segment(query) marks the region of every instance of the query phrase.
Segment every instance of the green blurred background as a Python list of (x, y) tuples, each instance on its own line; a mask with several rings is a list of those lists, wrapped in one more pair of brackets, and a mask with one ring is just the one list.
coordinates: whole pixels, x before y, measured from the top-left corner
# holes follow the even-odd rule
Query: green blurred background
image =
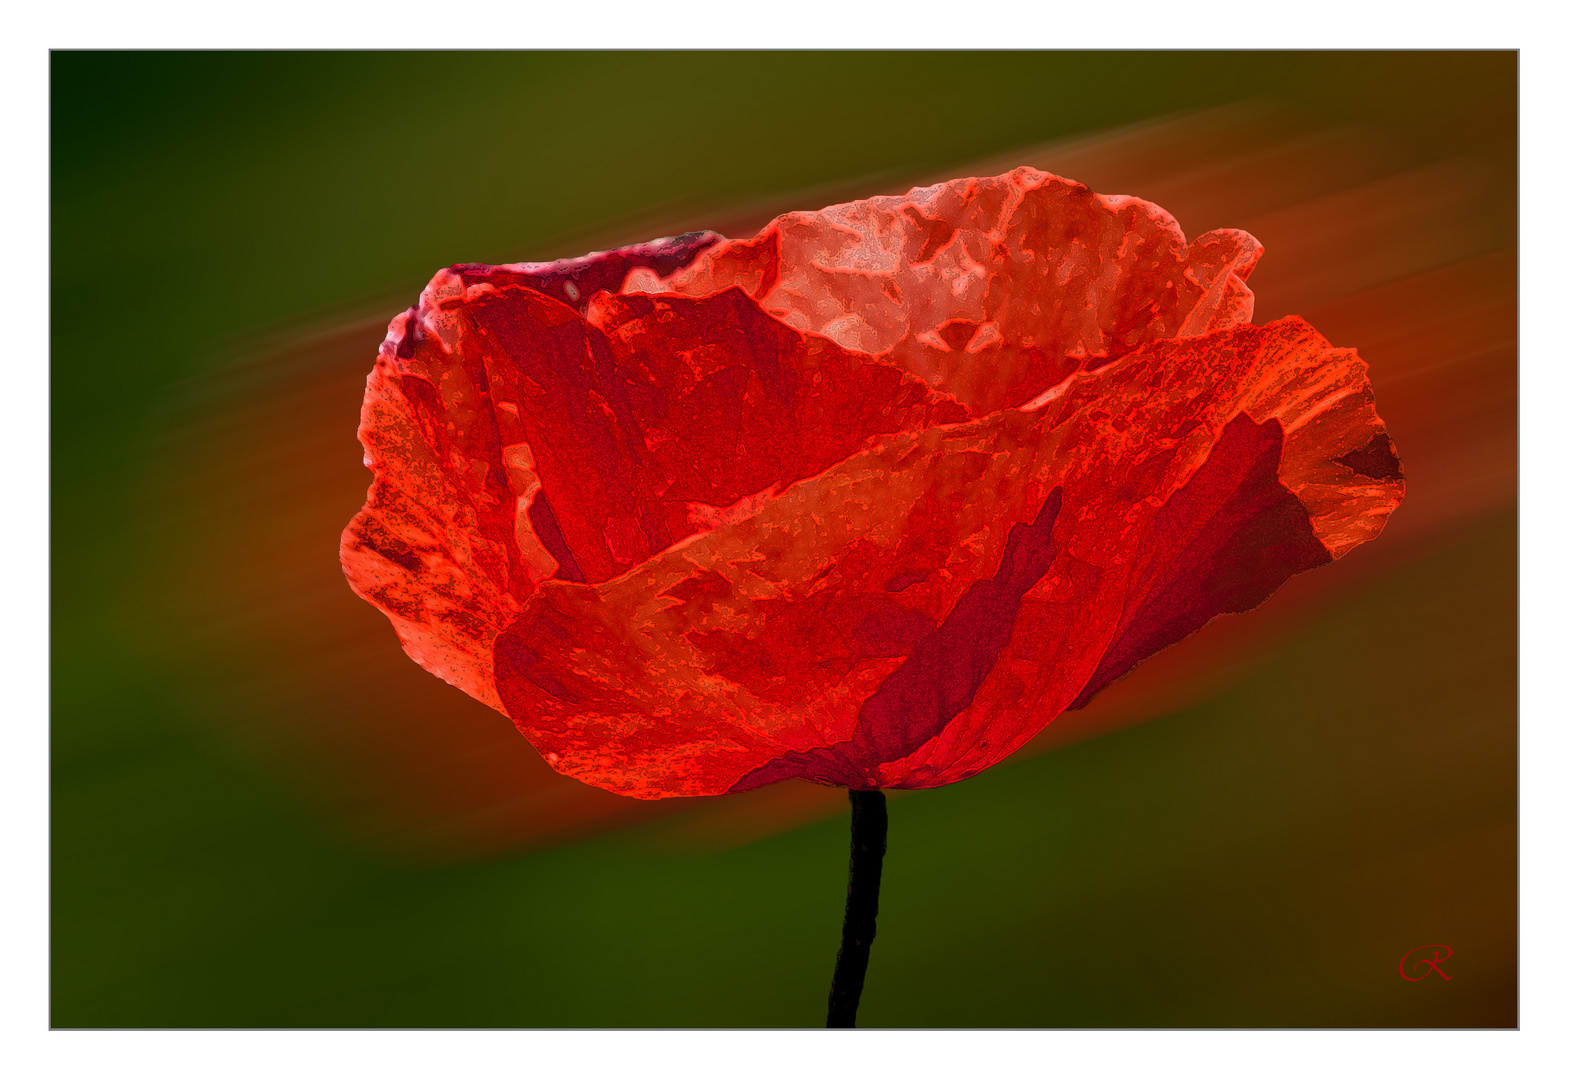
[[(1132, 148), (1161, 118), (1248, 102), (1299, 144), (1324, 132), (1361, 131), (1344, 191), (1303, 194), (1269, 221), (1315, 238), (1328, 220), (1363, 238), (1361, 278), (1311, 287), (1312, 247), (1272, 246), (1255, 281), (1263, 318), (1300, 294), (1314, 324), (1367, 357), (1413, 492), (1383, 539), (1323, 572), (1330, 586), (1307, 598), (1206, 691), (1017, 759), (961, 784), (893, 797), (881, 920), (861, 1011), (862, 1026), (1513, 1026), (1516, 1021), (1516, 777), (1513, 277), (1516, 59), (1513, 53), (552, 53), (55, 53), (52, 60), (52, 1024), (80, 1026), (819, 1026), (843, 907), (848, 814), (735, 802), (765, 825), (725, 837), (726, 799), (636, 807), (548, 773), (506, 722), (403, 660), (386, 620), (350, 595), (336, 568), (336, 540), (368, 484), (353, 437), (361, 382), (386, 324), (443, 264), (559, 257), (705, 223), (726, 226), (931, 178), (1015, 151), (1119, 130)], [(1312, 147), (1282, 163), (1243, 164), (1211, 182), (1185, 165), (1190, 189), (1245, 200), (1255, 174), (1287, 191)], [(1400, 954), (1431, 941), (1453, 948), (1449, 981), (1399, 979)], [(1420, 304), (1444, 288), (1492, 306), (1441, 328)], [(1405, 238), (1377, 232), (1402, 212), (1417, 222)], [(1397, 369), (1399, 349), (1437, 359)]]

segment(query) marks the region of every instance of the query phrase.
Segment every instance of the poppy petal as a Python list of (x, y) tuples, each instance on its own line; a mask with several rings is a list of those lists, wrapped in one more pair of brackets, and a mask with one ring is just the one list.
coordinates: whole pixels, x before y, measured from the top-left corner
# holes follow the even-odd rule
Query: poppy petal
[(645, 798), (739, 790), (791, 776), (858, 787), (925, 787), (959, 780), (1009, 755), (1062, 710), (1217, 613), (1257, 603), (1294, 571), (1335, 556), (1376, 534), (1404, 492), (1398, 476), (1371, 476), (1356, 454), (1385, 436), (1356, 353), (1334, 349), (1300, 319), (1152, 343), (1072, 378), (1028, 403), (968, 423), (894, 435), (787, 489), (744, 519), (694, 537), (599, 585), (544, 581), (496, 643), (496, 679), (509, 715), (557, 770), (614, 791)]
[(801, 333), (774, 320), (737, 288), (707, 298), (598, 296), (585, 317), (530, 289), (505, 286), (471, 291), (450, 312), (462, 321), (465, 352), (488, 371), (502, 453), (526, 454), (560, 534), (559, 562), (571, 558), (587, 582), (606, 581), (689, 536), (753, 511), (760, 500), (859, 451), (868, 438), (969, 418), (966, 409), (892, 366), (853, 354), (826, 339)]
[(407, 654), (426, 669), (494, 708), (503, 709), (494, 684), (490, 656), (496, 634), (514, 620), (530, 583), (554, 573), (557, 564), (540, 545), (521, 549), (512, 535), (517, 499), (503, 469), (486, 372), (480, 366), (463, 362), (433, 342), (418, 308), (395, 319), (368, 381), (359, 434), (373, 479), (366, 502), (343, 533), (339, 556), (352, 589), (388, 615)]
[(526, 287), (566, 302), (584, 302), (600, 289), (616, 288), (633, 266), (670, 274), (723, 238), (713, 232), (697, 232), (551, 263), (468, 264), (440, 273), (422, 293), (419, 305), (393, 320), (367, 384), (359, 434), (374, 479), (366, 503), (343, 533), (339, 556), (351, 589), (388, 614), (407, 653), (423, 667), (499, 711), (490, 659), (496, 633), (511, 621), (534, 582), (558, 573), (584, 580), (570, 552), (565, 550), (527, 447), (502, 447), (486, 369), (458, 347), (462, 328), (450, 308), (467, 294), (469, 285)]
[(737, 288), (707, 298), (616, 296), (601, 292), (578, 310), (517, 279), (517, 270), (459, 268), (436, 275), (417, 308), (397, 319), (370, 378), (361, 433), (376, 480), (369, 501), (345, 533), (342, 558), (352, 586), (391, 616), (411, 657), (497, 709), (490, 659), (496, 635), (543, 579), (604, 582), (687, 537), (743, 519), (787, 486), (850, 456), (880, 436), (969, 419), (967, 409), (897, 368), (781, 324)]
[(676, 236), (563, 260), (492, 265), (488, 264), (460, 264), (451, 269), (461, 277), (465, 286), (486, 282), (494, 286), (523, 285), (581, 311), (598, 291), (619, 291), (629, 271), (640, 267), (660, 276), (674, 273), (692, 261), (699, 253), (725, 239), (712, 231), (697, 231)]
[(884, 357), (967, 405), (977, 415), (1022, 404), (1076, 371), (1161, 338), (1199, 335), (1250, 321), (1254, 298), (1244, 282), (1264, 250), (1254, 238), (1239, 230), (1215, 230), (1188, 244), (1172, 216), (1143, 199), (1095, 194), (1081, 184), (1025, 167), (999, 177), (962, 180), (778, 218), (752, 238), (710, 246), (679, 271), (663, 276), (655, 269), (633, 269), (623, 290), (703, 295), (738, 285), (791, 326), (827, 335), (847, 347)]

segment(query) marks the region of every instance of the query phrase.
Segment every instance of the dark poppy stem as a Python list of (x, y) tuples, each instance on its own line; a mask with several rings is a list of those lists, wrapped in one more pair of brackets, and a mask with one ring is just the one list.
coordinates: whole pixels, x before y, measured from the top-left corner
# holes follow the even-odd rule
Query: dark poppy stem
[(849, 795), (852, 810), (849, 879), (841, 946), (837, 959), (830, 993), (827, 1028), (853, 1028), (864, 981), (871, 945), (875, 935), (882, 864), (886, 850), (887, 816), (885, 795), (879, 790), (862, 791), (850, 790)]

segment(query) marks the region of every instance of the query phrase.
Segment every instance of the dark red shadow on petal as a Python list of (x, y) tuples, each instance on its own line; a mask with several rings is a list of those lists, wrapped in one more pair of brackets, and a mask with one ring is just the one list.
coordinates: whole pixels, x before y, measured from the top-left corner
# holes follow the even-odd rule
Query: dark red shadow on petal
[(484, 364), (497, 409), (502, 442), (531, 445), (562, 544), (551, 553), (565, 566), (562, 550), (569, 551), (586, 580), (606, 580), (620, 571), (613, 549), (619, 548), (622, 563), (640, 561), (673, 541), (657, 519), (650, 521), (637, 496), (643, 486), (637, 451), (645, 436), (629, 394), (629, 389), (602, 334), (585, 324), (575, 310), (565, 309), (535, 291), (512, 286), (470, 301), (465, 308), (485, 347)]
[(452, 268), (461, 275), (465, 286), (486, 281), (498, 287), (507, 284), (523, 285), (581, 310), (598, 290), (618, 292), (629, 271), (636, 267), (648, 268), (663, 276), (678, 271), (705, 249), (724, 239), (720, 234), (709, 231), (694, 231), (677, 236), (548, 263), (518, 264), (515, 268), (485, 264), (460, 264)]
[[(1123, 615), (1097, 669), (1069, 708), (1078, 708), (1152, 654), (1187, 637), (1219, 614), (1243, 612), (1260, 604), (1294, 574), (1332, 561), (1329, 553), (1314, 534), (1307, 508), (1277, 479), (1285, 434), (1276, 419), (1258, 425), (1244, 415), (1229, 422), (1204, 464), (1158, 511), (1137, 554), (1142, 566), (1127, 597)], [(970, 705), (1012, 634), (1023, 599), (1045, 573), (1053, 560), (1052, 530), (1063, 496), (1057, 487), (1033, 524), (1013, 526), (996, 577), (973, 584), (943, 622), (863, 705), (853, 739), (827, 747), (787, 753), (747, 774), (729, 790), (739, 792), (791, 777), (852, 786), (874, 784), (877, 766), (906, 756), (936, 735)]]
[(493, 660), (497, 690), (513, 721), (532, 715), (528, 695), (519, 692), (524, 681), (558, 701), (571, 705), (605, 705), (617, 701), (615, 693), (575, 670), (570, 659), (580, 649), (626, 662), (633, 652), (628, 644), (601, 626), (587, 631), (551, 605), (535, 602), (526, 607), (520, 618), (495, 638)]
[(826, 748), (789, 752), (750, 772), (728, 790), (735, 793), (795, 776), (820, 782), (867, 786), (876, 766), (908, 755), (934, 736), (969, 705), (1008, 642), (1023, 598), (1044, 576), (1053, 558), (1052, 531), (1062, 504), (1062, 487), (1054, 488), (1032, 524), (1011, 527), (996, 576), (972, 583), (940, 626), (915, 648), (905, 660), (862, 705), (853, 738)]
[(779, 323), (736, 287), (711, 297), (603, 296), (586, 318), (533, 290), (507, 285), (462, 303), (476, 334), (496, 406), (500, 443), (530, 445), (542, 488), (529, 516), (541, 541), (562, 566), (557, 577), (593, 583), (608, 580), (687, 536), (748, 510), (741, 501), (815, 474), (860, 450), (870, 437), (968, 419), (965, 408), (898, 370)]
[(1360, 475), (1379, 480), (1403, 479), (1403, 469), (1400, 461), (1393, 451), (1391, 440), (1386, 432), (1378, 432), (1363, 447), (1334, 459)]
[(1103, 687), (1129, 672), (1145, 658), (1193, 633), (1219, 614), (1242, 612), (1258, 606), (1294, 574), (1330, 562), (1331, 556), (1314, 534), (1307, 508), (1278, 481), (1284, 433), (1278, 419), (1257, 424), (1243, 414), (1228, 423), (1205, 463), (1159, 510), (1139, 554), (1148, 563), (1131, 593), (1115, 636), (1091, 678), (1069, 709), (1083, 708)]
[(559, 566), (554, 576), (560, 579), (583, 584), (587, 580), (567, 544), (545, 493), (541, 491), (535, 495), (528, 512), (531, 525), (548, 552), (557, 560)]

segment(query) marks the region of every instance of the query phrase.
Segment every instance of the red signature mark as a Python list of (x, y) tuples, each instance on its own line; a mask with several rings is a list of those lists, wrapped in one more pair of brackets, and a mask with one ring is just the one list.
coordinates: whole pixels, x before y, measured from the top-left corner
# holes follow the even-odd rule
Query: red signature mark
[[(1436, 971), (1446, 982), (1452, 978), (1438, 966), (1452, 957), (1452, 949), (1444, 945), (1425, 945), (1412, 948), (1401, 958), (1399, 968), (1401, 977), (1407, 981), (1420, 981)], [(1413, 960), (1413, 954), (1423, 954)], [(1431, 956), (1426, 955), (1431, 951)]]

